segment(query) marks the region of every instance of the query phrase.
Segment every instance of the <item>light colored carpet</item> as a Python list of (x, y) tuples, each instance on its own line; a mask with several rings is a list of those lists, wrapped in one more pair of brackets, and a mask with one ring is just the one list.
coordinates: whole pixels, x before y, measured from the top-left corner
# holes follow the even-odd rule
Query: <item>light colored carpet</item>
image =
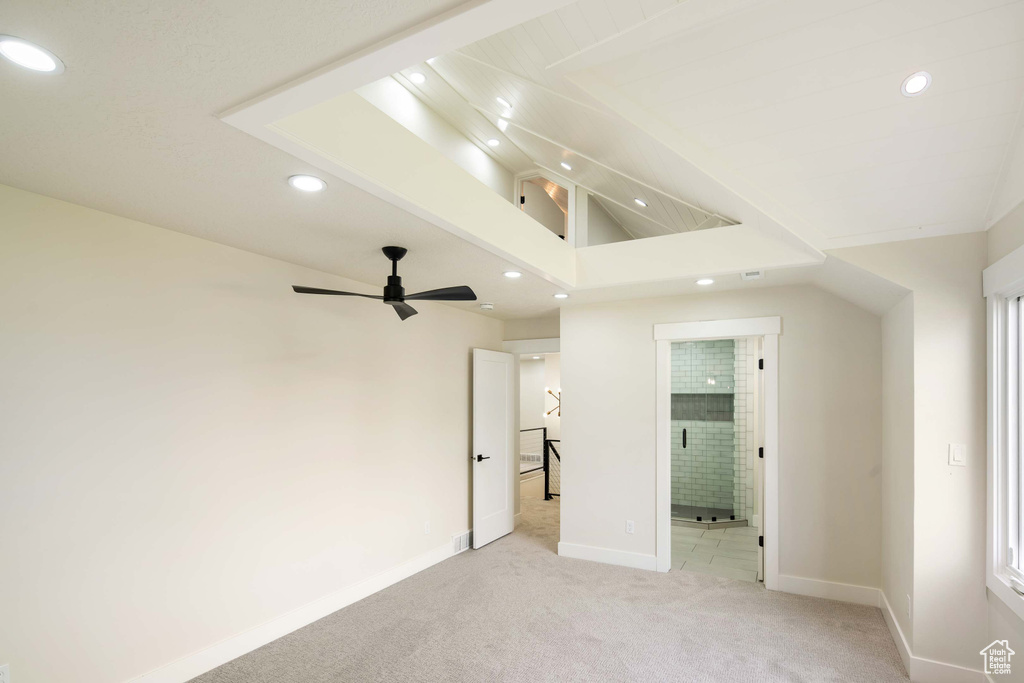
[(525, 498), (522, 521), (516, 532), (477, 551), (465, 552), (193, 680), (203, 683), (387, 681), (754, 681), (907, 681), (897, 653), (879, 609), (767, 591), (757, 584), (680, 571), (663, 574), (557, 557), (558, 501)]

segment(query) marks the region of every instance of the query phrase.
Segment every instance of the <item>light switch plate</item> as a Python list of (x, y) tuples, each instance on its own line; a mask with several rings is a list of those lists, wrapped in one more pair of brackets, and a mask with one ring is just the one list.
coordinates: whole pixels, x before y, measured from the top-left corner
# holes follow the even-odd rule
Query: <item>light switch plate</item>
[(960, 444), (950, 443), (948, 447), (948, 462), (949, 466), (966, 467), (966, 444)]

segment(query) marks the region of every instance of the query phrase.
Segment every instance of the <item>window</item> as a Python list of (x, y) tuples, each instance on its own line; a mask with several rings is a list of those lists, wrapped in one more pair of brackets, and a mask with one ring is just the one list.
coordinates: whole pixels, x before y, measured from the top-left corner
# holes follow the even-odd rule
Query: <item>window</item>
[(987, 581), (989, 589), (1024, 619), (1024, 277), (1024, 251), (1018, 250), (985, 270), (985, 293), (988, 300), (988, 337), (989, 507)]

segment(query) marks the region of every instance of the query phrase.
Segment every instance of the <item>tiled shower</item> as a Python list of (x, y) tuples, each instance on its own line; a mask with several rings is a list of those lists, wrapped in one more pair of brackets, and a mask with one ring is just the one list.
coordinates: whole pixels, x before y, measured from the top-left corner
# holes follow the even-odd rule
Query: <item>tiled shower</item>
[(671, 349), (672, 393), (672, 516), (676, 519), (695, 522), (751, 522), (755, 512), (755, 472), (758, 442), (755, 421), (758, 347), (759, 339), (738, 338), (723, 340), (674, 342)]

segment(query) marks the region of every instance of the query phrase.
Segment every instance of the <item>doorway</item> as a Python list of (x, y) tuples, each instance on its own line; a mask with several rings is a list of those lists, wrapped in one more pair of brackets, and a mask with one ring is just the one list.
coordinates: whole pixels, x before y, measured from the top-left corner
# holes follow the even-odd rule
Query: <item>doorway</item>
[(553, 538), (557, 538), (561, 489), (561, 446), (560, 429), (561, 423), (560, 354), (555, 352), (520, 353), (519, 364), (519, 524), (552, 526)]
[(762, 476), (758, 451), (761, 441), (761, 413), (758, 360), (762, 357), (760, 337), (671, 342), (671, 537), (672, 570), (683, 570), (748, 581), (763, 580), (762, 558), (759, 551), (761, 482)]
[(778, 574), (777, 459), (777, 348), (781, 321), (777, 317), (739, 320), (656, 325), (657, 363), (657, 500), (658, 516), (657, 563), (659, 571), (690, 571), (750, 581), (763, 581), (768, 588), (775, 588)]

